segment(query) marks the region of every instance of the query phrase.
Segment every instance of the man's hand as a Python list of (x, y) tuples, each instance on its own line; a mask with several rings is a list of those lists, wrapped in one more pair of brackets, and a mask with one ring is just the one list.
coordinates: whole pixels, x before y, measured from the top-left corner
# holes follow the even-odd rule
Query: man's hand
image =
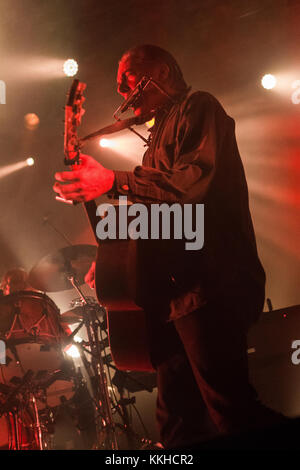
[(80, 202), (85, 202), (94, 199), (107, 192), (112, 188), (115, 176), (113, 171), (105, 168), (91, 156), (81, 154), (80, 157), (81, 163), (72, 171), (67, 171), (55, 174), (55, 178), (58, 182), (54, 183), (53, 190), (65, 199)]
[(96, 264), (95, 261), (94, 261), (91, 266), (87, 274), (86, 274), (84, 279), (87, 284), (88, 284), (91, 289), (94, 289), (95, 287), (95, 268)]

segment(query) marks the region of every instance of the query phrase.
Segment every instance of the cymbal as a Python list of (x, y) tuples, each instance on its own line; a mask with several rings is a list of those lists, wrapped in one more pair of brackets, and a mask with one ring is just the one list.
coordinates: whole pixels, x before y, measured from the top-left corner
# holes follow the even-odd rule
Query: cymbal
[(71, 311), (67, 312), (66, 312), (60, 315), (60, 321), (64, 323), (71, 324), (79, 323), (82, 321), (83, 317), (72, 313)]
[(84, 278), (96, 256), (97, 247), (92, 245), (75, 245), (62, 248), (54, 253), (47, 255), (38, 262), (31, 270), (29, 274), (29, 282), (32, 287), (44, 292), (57, 292), (74, 288), (68, 278), (68, 274), (74, 275), (80, 285), (84, 283)]
[(65, 312), (60, 315), (60, 319), (61, 321), (69, 324), (78, 323), (84, 318), (84, 306), (78, 306), (71, 310)]

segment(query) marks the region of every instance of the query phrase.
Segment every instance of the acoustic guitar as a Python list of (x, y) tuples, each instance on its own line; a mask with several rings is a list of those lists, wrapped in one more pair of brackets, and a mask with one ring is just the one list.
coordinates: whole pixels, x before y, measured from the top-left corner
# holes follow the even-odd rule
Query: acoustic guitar
[[(105, 306), (107, 313), (110, 347), (112, 356), (117, 368), (124, 370), (137, 370), (152, 371), (153, 367), (150, 355), (148, 320), (145, 311), (137, 305), (136, 300), (141, 294), (141, 277), (137, 275), (142, 261), (138, 255), (144, 248), (131, 239), (123, 240), (118, 239), (114, 240), (107, 239), (100, 242), (96, 234), (96, 226), (100, 219), (96, 214), (96, 201), (88, 201), (83, 204), (92, 229), (98, 248), (97, 253), (95, 279), (97, 299), (101, 305)], [(78, 137), (78, 128), (84, 113), (83, 104), (85, 99), (83, 95), (86, 85), (75, 78), (67, 95), (65, 110), (64, 147), (65, 163), (72, 171), (80, 162), (80, 152), (85, 140)], [(102, 134), (112, 133), (127, 127), (134, 122), (133, 118), (126, 121), (118, 122), (103, 129)]]

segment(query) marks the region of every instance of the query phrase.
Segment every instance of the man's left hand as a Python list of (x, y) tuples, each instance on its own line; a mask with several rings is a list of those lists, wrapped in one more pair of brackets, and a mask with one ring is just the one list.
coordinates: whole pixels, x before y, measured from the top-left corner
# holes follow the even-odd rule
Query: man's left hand
[(58, 181), (54, 184), (53, 188), (62, 198), (79, 202), (85, 202), (95, 199), (110, 190), (113, 185), (115, 176), (113, 171), (104, 167), (92, 157), (87, 155), (81, 154), (80, 157), (80, 163), (75, 170), (56, 173), (54, 178)]

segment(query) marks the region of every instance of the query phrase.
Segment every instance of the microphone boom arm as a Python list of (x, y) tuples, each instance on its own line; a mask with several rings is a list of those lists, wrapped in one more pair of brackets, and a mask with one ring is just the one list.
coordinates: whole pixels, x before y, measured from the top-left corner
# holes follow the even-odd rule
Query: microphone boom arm
[[(140, 125), (146, 122), (152, 118), (153, 114), (152, 113), (145, 116), (139, 116), (133, 117), (123, 120), (119, 120), (112, 124), (98, 130), (84, 137), (79, 139), (79, 146), (81, 149), (87, 141), (92, 140), (99, 137), (103, 135), (107, 135), (112, 134), (118, 132), (127, 128), (131, 130), (131, 126), (136, 125)], [(143, 138), (145, 141), (147, 140)]]

